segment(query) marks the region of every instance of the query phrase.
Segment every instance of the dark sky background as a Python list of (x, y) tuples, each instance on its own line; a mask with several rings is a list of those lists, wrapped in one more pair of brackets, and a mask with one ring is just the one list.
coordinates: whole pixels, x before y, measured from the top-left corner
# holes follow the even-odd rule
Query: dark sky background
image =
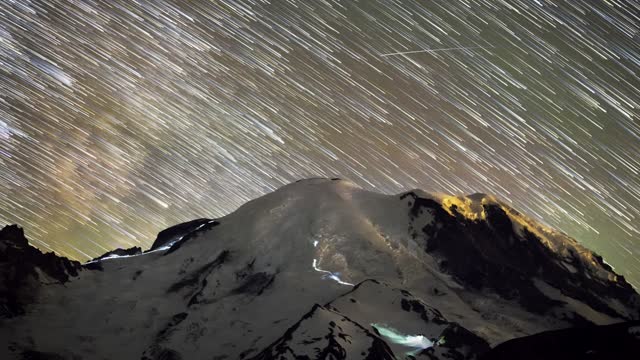
[[(35, 245), (82, 261), (116, 247), (150, 246), (157, 232), (173, 224), (199, 217), (220, 217), (251, 199), (298, 179), (312, 176), (341, 177), (378, 192), (396, 193), (413, 188), (450, 193), (490, 192), (525, 213), (572, 236), (599, 253), (621, 273), (640, 286), (640, 176), (640, 3), (635, 1), (431, 1), (225, 1), (157, 2), (123, 1), (0, 2), (0, 224), (19, 223)], [(389, 53), (461, 47), (465, 49), (395, 55)]]

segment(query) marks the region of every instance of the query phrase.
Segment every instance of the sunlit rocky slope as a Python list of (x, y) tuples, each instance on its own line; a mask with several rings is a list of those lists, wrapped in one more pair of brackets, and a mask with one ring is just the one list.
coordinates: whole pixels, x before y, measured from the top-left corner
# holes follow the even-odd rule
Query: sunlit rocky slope
[(296, 182), (248, 203), (220, 219), (199, 219), (162, 231), (149, 251), (139, 249), (117, 250), (84, 264), (41, 252), (28, 244), (20, 227), (6, 226), (0, 233), (0, 359), (447, 359), (498, 358), (518, 348), (518, 343), (490, 349), (507, 340), (523, 337), (519, 344), (538, 343), (543, 337), (524, 337), (545, 331), (573, 327), (601, 329), (593, 326), (627, 322), (617, 327), (626, 335), (624, 345), (608, 339), (610, 346), (637, 347), (636, 323), (628, 321), (639, 319), (640, 299), (634, 289), (599, 257), (567, 236), (541, 226), (492, 197), (481, 194), (459, 197), (435, 195), (416, 190), (396, 195), (384, 195), (362, 190), (349, 182), (336, 179), (312, 179)]

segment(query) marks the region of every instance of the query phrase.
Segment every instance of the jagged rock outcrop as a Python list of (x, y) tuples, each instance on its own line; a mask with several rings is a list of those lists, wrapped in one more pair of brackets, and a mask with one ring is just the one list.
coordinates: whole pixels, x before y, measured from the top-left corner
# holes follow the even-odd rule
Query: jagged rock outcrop
[(139, 247), (133, 247), (125, 249), (119, 248), (108, 252), (96, 258), (92, 259), (92, 261), (96, 261), (108, 258), (117, 257), (132, 256), (142, 254), (142, 249)]
[(332, 359), (339, 360), (350, 359), (383, 360), (395, 360), (396, 358), (389, 347), (381, 338), (364, 327), (339, 313), (315, 304), (312, 309), (284, 333), (284, 335), (250, 360), (277, 360), (316, 359), (327, 360)]
[(190, 221), (178, 224), (170, 227), (159, 232), (155, 240), (149, 250), (152, 251), (168, 245), (175, 242), (184, 236), (190, 233), (202, 225), (212, 221), (212, 219), (201, 218)]
[(8, 318), (23, 315), (27, 306), (35, 300), (41, 286), (53, 283), (65, 283), (77, 275), (81, 267), (79, 262), (58, 256), (53, 253), (44, 253), (29, 244), (24, 234), (24, 230), (16, 225), (8, 225), (0, 230), (0, 318)]
[[(440, 269), (451, 275), (466, 287), (479, 290), (486, 289), (497, 292), (503, 298), (516, 300), (527, 310), (537, 314), (544, 314), (567, 303), (544, 293), (548, 285), (570, 298), (578, 299), (597, 311), (616, 318), (631, 320), (640, 317), (638, 295), (629, 283), (623, 277), (613, 273), (610, 267), (604, 263), (601, 257), (584, 248), (573, 240), (561, 234), (543, 234), (542, 227), (536, 228), (529, 224), (514, 224), (515, 219), (523, 220), (517, 212), (513, 218), (508, 214), (509, 208), (481, 194), (461, 199), (468, 208), (475, 206), (477, 211), (468, 217), (459, 211), (458, 205), (452, 204), (447, 208), (435, 200), (418, 196), (412, 191), (400, 197), (410, 199), (409, 203), (411, 216), (428, 211), (435, 219), (413, 235), (425, 237), (425, 251), (440, 259)], [(591, 323), (578, 312), (572, 311), (563, 315), (574, 325)], [(621, 309), (609, 300), (627, 305)], [(608, 294), (605, 299), (597, 294)]]

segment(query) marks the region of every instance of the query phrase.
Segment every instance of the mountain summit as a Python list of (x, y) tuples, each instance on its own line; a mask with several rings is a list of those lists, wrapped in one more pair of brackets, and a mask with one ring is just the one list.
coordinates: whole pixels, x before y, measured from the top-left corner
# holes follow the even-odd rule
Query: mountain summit
[[(337, 179), (308, 179), (291, 184), (245, 204), (231, 214), (218, 219), (199, 219), (162, 231), (151, 250), (116, 250), (83, 265), (30, 247), (20, 228), (11, 225), (0, 231), (0, 359), (450, 359), (499, 358), (532, 344), (543, 346), (544, 332), (574, 327), (599, 335), (601, 326), (619, 323), (615, 329), (627, 341), (621, 346), (638, 346), (640, 297), (622, 276), (617, 275), (601, 258), (564, 234), (548, 229), (489, 195), (452, 196), (436, 195), (415, 190), (393, 196), (362, 190), (352, 183)], [(571, 330), (563, 330), (562, 338), (573, 339)], [(583, 351), (605, 351), (600, 347)]]

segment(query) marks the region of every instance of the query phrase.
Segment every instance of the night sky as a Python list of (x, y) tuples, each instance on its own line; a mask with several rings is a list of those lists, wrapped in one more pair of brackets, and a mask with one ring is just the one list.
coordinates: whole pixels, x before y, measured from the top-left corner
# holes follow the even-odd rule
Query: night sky
[(130, 1), (42, 1), (0, 2), (0, 225), (19, 223), (38, 248), (83, 260), (116, 247), (150, 246), (158, 231), (176, 223), (200, 217), (220, 217), (249, 200), (303, 177), (340, 177), (377, 192), (396, 193), (414, 188), (457, 194), (483, 192), (494, 194), (517, 209), (572, 236), (600, 254), (638, 287), (640, 283), (640, 75), (640, 1), (469, 1), (248, 1), (240, 3), (221, 1), (164, 2)]

